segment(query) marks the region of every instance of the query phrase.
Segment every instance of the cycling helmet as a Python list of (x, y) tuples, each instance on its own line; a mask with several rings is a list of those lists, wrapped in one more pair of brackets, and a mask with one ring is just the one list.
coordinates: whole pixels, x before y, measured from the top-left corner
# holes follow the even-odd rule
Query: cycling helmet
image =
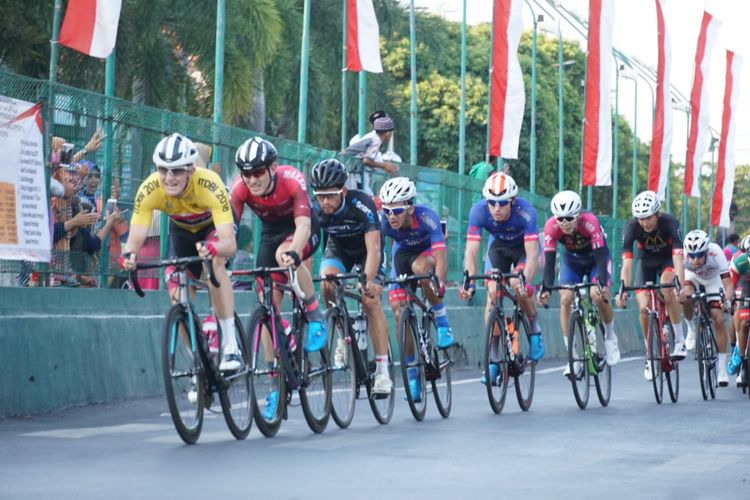
[(518, 193), (518, 187), (513, 178), (506, 174), (501, 172), (496, 172), (489, 177), (485, 183), (482, 192), (485, 199), (497, 201), (510, 200), (516, 197)]
[(416, 188), (414, 182), (405, 177), (396, 177), (386, 181), (382, 186), (379, 193), (379, 196), (383, 204), (391, 204), (401, 202), (410, 202), (416, 195)]
[(237, 150), (235, 157), (235, 164), (242, 172), (249, 172), (268, 167), (277, 160), (278, 156), (277, 150), (272, 143), (257, 136), (245, 141)]
[(741, 241), (739, 246), (740, 250), (741, 250), (746, 253), (750, 253), (750, 235), (744, 237)]
[(640, 193), (636, 196), (632, 203), (631, 209), (632, 211), (632, 215), (637, 218), (646, 218), (655, 214), (659, 211), (661, 204), (656, 193), (648, 190)]
[(576, 192), (569, 190), (558, 192), (554, 197), (553, 197), (550, 204), (552, 213), (555, 217), (564, 217), (575, 216), (579, 214), (581, 210), (582, 204), (580, 196)]
[(345, 168), (341, 162), (335, 159), (327, 159), (319, 162), (314, 165), (310, 174), (310, 184), (313, 190), (332, 188), (341, 188), (346, 182), (348, 178)]
[(160, 140), (155, 149), (152, 158), (157, 167), (176, 168), (183, 168), (193, 166), (198, 156), (197, 149), (194, 143), (186, 137), (178, 133), (174, 133)]
[(693, 230), (686, 235), (683, 241), (684, 248), (687, 253), (701, 253), (707, 251), (710, 241), (707, 233), (701, 230)]

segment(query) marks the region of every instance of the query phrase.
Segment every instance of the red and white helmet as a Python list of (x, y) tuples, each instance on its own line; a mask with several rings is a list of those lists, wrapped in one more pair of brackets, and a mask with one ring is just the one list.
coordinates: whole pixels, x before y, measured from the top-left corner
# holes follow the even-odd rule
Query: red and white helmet
[(506, 174), (501, 172), (496, 172), (489, 177), (485, 183), (482, 192), (484, 198), (488, 200), (499, 201), (510, 200), (516, 197), (518, 193), (518, 187), (513, 178)]

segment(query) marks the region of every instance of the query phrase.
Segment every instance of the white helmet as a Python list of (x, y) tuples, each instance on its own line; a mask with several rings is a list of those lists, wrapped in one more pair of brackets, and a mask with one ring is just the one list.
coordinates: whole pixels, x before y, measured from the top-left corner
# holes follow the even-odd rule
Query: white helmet
[(640, 193), (636, 196), (632, 203), (631, 209), (632, 211), (632, 215), (637, 218), (647, 218), (657, 213), (660, 209), (661, 203), (655, 192), (646, 190)]
[(582, 203), (581, 199), (578, 193), (570, 190), (566, 190), (558, 193), (552, 198), (550, 206), (552, 213), (555, 217), (565, 217), (578, 215), (581, 211)]
[(191, 140), (178, 133), (174, 133), (162, 139), (157, 145), (152, 156), (153, 161), (158, 167), (175, 168), (182, 168), (194, 165), (198, 156), (197, 148)]
[(388, 180), (383, 184), (379, 192), (380, 201), (384, 204), (389, 204), (407, 201), (411, 201), (416, 195), (416, 188), (414, 182), (405, 177), (396, 177)]
[(707, 251), (710, 241), (707, 233), (701, 230), (693, 230), (686, 235), (683, 241), (684, 249), (689, 253), (701, 253)]
[(516, 197), (518, 193), (518, 187), (513, 178), (506, 174), (501, 172), (496, 172), (489, 177), (486, 181), (482, 191), (482, 194), (485, 199), (496, 201), (510, 200)]
[(743, 238), (740, 243), (739, 248), (741, 250), (746, 253), (750, 253), (750, 235), (748, 235)]

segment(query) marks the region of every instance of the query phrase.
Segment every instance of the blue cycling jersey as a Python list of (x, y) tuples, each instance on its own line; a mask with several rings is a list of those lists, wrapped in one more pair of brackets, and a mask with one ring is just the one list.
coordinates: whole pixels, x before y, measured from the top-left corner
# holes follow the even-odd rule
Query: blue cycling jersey
[(481, 241), (482, 229), (490, 233), (490, 241), (498, 240), (509, 246), (521, 246), (525, 240), (538, 240), (536, 209), (528, 202), (521, 198), (516, 198), (512, 204), (510, 217), (503, 221), (495, 221), (492, 217), (486, 200), (479, 201), (472, 208), (469, 215), (467, 240)]
[(400, 249), (412, 252), (421, 252), (430, 248), (436, 250), (445, 248), (445, 241), (438, 215), (431, 209), (422, 205), (415, 205), (411, 221), (411, 227), (398, 230), (392, 228), (388, 221), (388, 218), (381, 214), (381, 230), (384, 235), (390, 237), (393, 243), (393, 251), (394, 253)]

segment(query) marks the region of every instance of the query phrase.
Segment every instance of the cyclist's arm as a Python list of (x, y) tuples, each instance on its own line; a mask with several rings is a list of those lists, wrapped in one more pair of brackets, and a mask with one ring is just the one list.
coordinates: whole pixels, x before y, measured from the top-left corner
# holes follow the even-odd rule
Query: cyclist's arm
[(367, 281), (373, 281), (376, 276), (377, 276), (380, 264), (382, 250), (381, 247), (381, 236), (380, 231), (370, 231), (365, 234), (364, 239), (367, 252), (365, 263), (365, 272), (367, 277)]
[(725, 293), (725, 297), (730, 299), (734, 297), (734, 286), (731, 277), (727, 274), (722, 275), (722, 282), (724, 289)]
[(548, 286), (552, 286), (555, 280), (554, 275), (555, 275), (556, 251), (552, 250), (553, 251), (544, 251), (544, 257), (545, 261), (544, 266), (543, 283)]
[(217, 235), (219, 236), (219, 241), (213, 243), (216, 250), (216, 255), (220, 257), (231, 258), (236, 252), (237, 248), (233, 224), (221, 224), (215, 227)]
[(685, 277), (684, 257), (682, 249), (673, 249), (673, 261), (676, 274), (680, 280), (681, 283), (685, 281), (684, 275)]
[(625, 286), (631, 286), (631, 280), (633, 261), (633, 246), (635, 242), (635, 233), (638, 223), (634, 218), (631, 218), (626, 225), (623, 232), (622, 253), (621, 259), (622, 263), (620, 280), (624, 282)]
[(131, 225), (130, 229), (125, 247), (124, 253), (132, 252), (137, 254), (144, 244), (148, 236), (149, 228), (148, 226), (144, 226), (132, 224)]
[(295, 224), (295, 229), (290, 247), (290, 249), (296, 252), (301, 258), (305, 247), (310, 237), (312, 224), (310, 216), (298, 216), (294, 218)]
[(464, 259), (464, 269), (467, 270), (470, 275), (476, 275), (477, 271), (477, 258), (481, 244), (479, 240), (467, 239), (466, 244)]
[(435, 261), (435, 273), (438, 278), (441, 282), (445, 282), (447, 271), (447, 260), (445, 252), (445, 248), (435, 249), (433, 246), (433, 257)]
[(537, 235), (534, 235), (533, 239), (529, 237), (525, 237), (524, 243), (526, 256), (525, 261), (525, 266), (523, 271), (525, 280), (528, 284), (532, 283), (536, 273), (538, 265), (538, 250), (539, 244)]
[(594, 248), (593, 253), (597, 269), (597, 281), (604, 286), (609, 282), (608, 257), (608, 251), (606, 247), (599, 248)]
[(627, 257), (623, 254), (621, 273), (620, 279), (624, 282), (625, 286), (631, 286), (631, 279), (633, 262), (632, 253), (631, 256)]

